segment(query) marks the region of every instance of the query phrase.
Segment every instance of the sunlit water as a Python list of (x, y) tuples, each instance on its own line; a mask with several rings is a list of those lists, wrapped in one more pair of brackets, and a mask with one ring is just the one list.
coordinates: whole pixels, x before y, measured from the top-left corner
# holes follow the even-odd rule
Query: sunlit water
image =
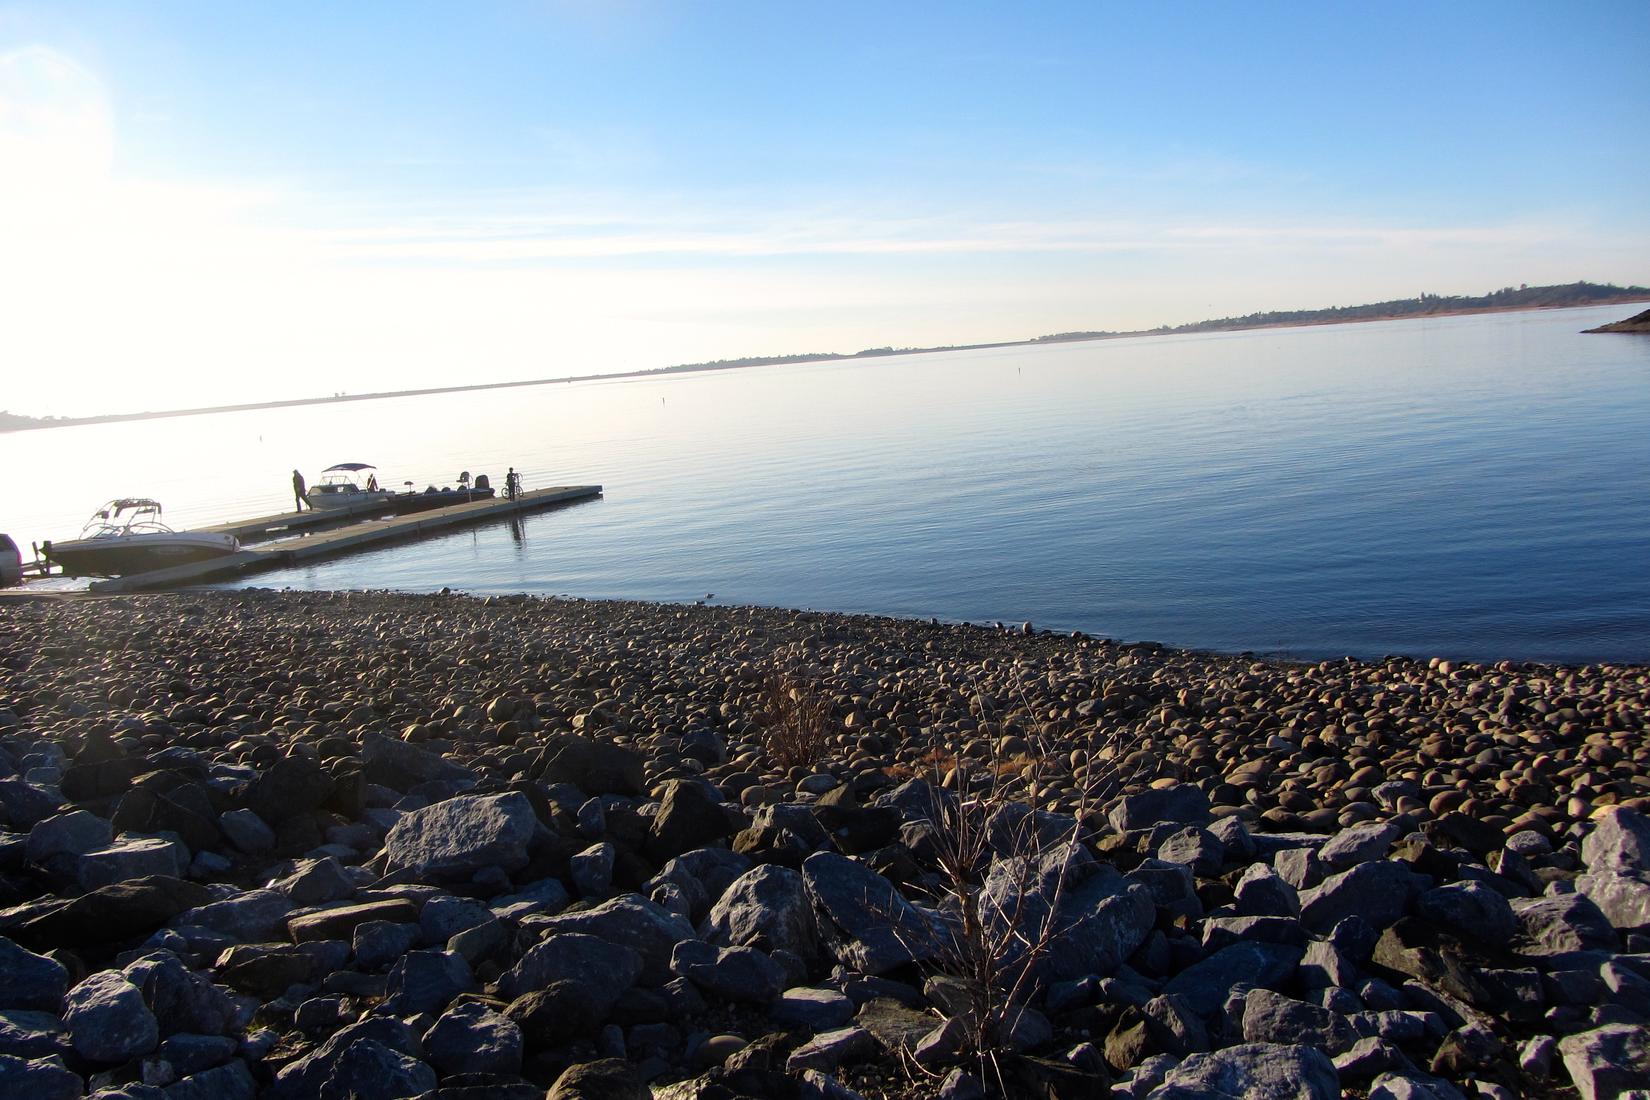
[(268, 587), (439, 589), (779, 605), (1034, 625), (1205, 648), (1311, 656), (1405, 654), (1576, 661), (1650, 660), (1650, 337), (1581, 335), (1579, 330), (1632, 312), (1621, 307), (1001, 349), (307, 407), (0, 435), (6, 482), (0, 525), (21, 541), (72, 536), (100, 501), (121, 494), (158, 496), (178, 528), (290, 508), (289, 473), (348, 460), (376, 462), (386, 486), (452, 484), (459, 472), (523, 471), (527, 487), (601, 482), (602, 500), (248, 580)]

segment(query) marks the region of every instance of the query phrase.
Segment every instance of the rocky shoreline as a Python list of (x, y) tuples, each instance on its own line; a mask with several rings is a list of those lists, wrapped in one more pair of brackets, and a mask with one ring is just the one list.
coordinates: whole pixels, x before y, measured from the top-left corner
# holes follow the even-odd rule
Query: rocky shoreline
[(777, 610), (465, 597), (248, 592), (7, 603), (0, 632), (0, 1098), (473, 1098), (984, 1097), (1650, 1097), (1650, 671), (1643, 667), (1340, 661), (1298, 665), (1019, 630)]

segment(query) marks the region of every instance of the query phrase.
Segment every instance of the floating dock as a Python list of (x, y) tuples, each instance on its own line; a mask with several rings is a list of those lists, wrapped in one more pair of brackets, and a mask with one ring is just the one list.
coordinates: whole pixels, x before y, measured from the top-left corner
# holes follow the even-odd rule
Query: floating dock
[(246, 548), (224, 557), (90, 583), (92, 593), (116, 594), (222, 581), (239, 576), (378, 547), (396, 541), (424, 537), (451, 529), (515, 516), (602, 495), (601, 485), (554, 487), (526, 492), (514, 499), (496, 497), (388, 518), (360, 518), (382, 514), (383, 508), (284, 513), (202, 529), (232, 535), (243, 541), (281, 540), (270, 545)]

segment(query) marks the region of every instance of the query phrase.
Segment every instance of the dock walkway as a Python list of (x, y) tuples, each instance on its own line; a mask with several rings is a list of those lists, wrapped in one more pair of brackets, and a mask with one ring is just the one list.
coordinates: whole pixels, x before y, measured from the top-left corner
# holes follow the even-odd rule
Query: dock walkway
[(427, 536), (453, 528), (505, 518), (597, 496), (603, 491), (600, 485), (554, 487), (526, 492), (514, 500), (498, 497), (383, 519), (366, 519), (336, 528), (339, 519), (328, 511), (279, 514), (205, 529), (248, 539), (282, 539), (271, 545), (247, 548), (225, 557), (90, 583), (92, 593), (115, 594), (214, 582), (229, 578), (381, 546), (391, 542)]

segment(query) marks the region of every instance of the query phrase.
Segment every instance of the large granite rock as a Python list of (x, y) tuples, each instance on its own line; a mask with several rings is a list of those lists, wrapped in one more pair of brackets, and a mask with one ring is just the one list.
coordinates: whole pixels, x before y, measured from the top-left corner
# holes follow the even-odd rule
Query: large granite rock
[(1244, 1043), (1207, 1054), (1194, 1054), (1168, 1073), (1162, 1084), (1148, 1094), (1149, 1100), (1339, 1100), (1341, 1093), (1338, 1074), (1328, 1056), (1308, 1047), (1267, 1043)]
[(518, 791), (505, 794), (454, 797), (402, 816), (386, 838), (387, 872), (402, 870), (420, 878), (463, 879), (486, 867), (496, 867), (509, 873), (527, 865), (528, 849), (539, 826), (528, 798)]
[(711, 908), (703, 930), (706, 940), (720, 946), (748, 946), (770, 951), (781, 949), (790, 951), (805, 959), (813, 958), (818, 948), (818, 928), (803, 878), (795, 871), (775, 864), (765, 864), (748, 871), (733, 882)]

